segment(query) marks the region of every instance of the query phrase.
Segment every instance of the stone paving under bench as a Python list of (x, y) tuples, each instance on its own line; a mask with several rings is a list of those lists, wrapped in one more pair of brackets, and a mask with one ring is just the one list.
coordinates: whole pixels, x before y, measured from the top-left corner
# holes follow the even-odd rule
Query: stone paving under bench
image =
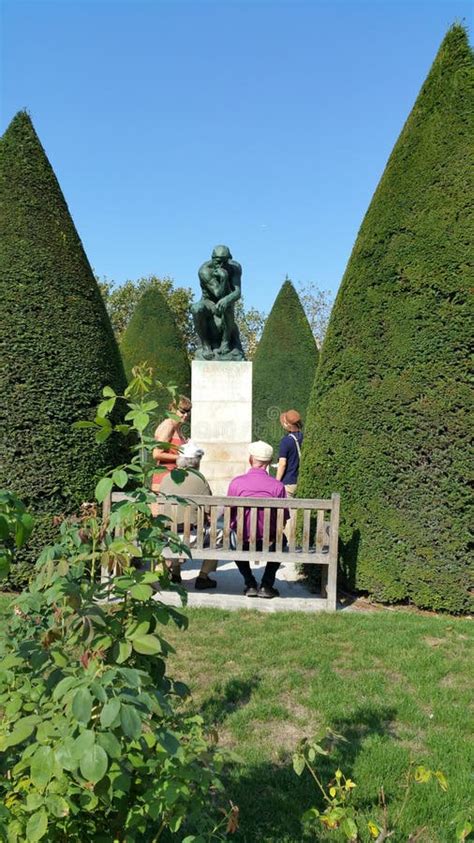
[[(243, 579), (234, 562), (219, 562), (217, 570), (209, 576), (217, 581), (217, 589), (199, 591), (194, 588), (194, 582), (201, 565), (199, 560), (189, 560), (181, 567), (182, 584), (188, 595), (188, 607), (209, 607), (229, 610), (246, 609), (267, 612), (290, 611), (303, 611), (312, 612), (325, 611), (326, 601), (311, 593), (299, 576), (295, 565), (283, 563), (278, 571), (275, 586), (280, 591), (280, 597), (270, 599), (248, 598), (243, 595)], [(159, 598), (165, 604), (180, 607), (181, 601), (178, 593), (171, 591), (159, 592)], [(259, 584), (265, 566), (264, 563), (253, 563), (251, 567)]]

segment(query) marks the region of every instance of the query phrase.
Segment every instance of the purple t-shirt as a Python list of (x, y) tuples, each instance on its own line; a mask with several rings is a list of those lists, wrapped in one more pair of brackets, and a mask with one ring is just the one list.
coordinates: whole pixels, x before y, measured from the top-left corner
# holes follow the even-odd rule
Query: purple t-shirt
[[(264, 468), (251, 468), (246, 474), (235, 477), (230, 484), (227, 493), (229, 497), (235, 496), (244, 497), (258, 497), (287, 498), (285, 487), (281, 482), (270, 476)], [(257, 513), (257, 539), (263, 539), (264, 519), (264, 511), (262, 507)], [(243, 540), (248, 542), (250, 533), (250, 509), (244, 509), (244, 529)], [(276, 511), (272, 511), (270, 526), (270, 541), (275, 540), (276, 524)], [(231, 529), (235, 530), (237, 525), (237, 510), (233, 508), (231, 514), (231, 519), (230, 523)], [(289, 519), (289, 511), (285, 510), (284, 521)]]

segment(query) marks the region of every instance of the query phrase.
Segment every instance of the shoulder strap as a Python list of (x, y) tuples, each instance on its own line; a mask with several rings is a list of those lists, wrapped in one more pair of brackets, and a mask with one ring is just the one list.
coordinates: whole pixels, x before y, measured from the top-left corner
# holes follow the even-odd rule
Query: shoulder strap
[(289, 435), (294, 441), (296, 446), (299, 462), (301, 459), (301, 452), (300, 445), (297, 438), (296, 437), (293, 433), (290, 433)]

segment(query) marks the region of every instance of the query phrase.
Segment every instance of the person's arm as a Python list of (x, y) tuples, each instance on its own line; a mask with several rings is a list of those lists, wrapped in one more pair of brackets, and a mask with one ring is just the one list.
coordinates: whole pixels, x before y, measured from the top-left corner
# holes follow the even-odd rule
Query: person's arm
[(286, 470), (289, 448), (289, 443), (287, 437), (283, 437), (283, 438), (280, 442), (279, 453), (279, 457), (276, 478), (278, 480), (281, 482)]
[[(155, 429), (154, 438), (159, 442), (171, 442), (174, 431), (174, 423), (172, 419), (166, 419)], [(153, 449), (153, 458), (160, 462), (175, 463), (178, 455), (176, 450), (165, 450), (157, 447)]]
[(278, 463), (276, 475), (276, 479), (280, 481), (281, 481), (285, 473), (286, 469), (287, 461), (286, 457), (280, 457), (278, 461)]

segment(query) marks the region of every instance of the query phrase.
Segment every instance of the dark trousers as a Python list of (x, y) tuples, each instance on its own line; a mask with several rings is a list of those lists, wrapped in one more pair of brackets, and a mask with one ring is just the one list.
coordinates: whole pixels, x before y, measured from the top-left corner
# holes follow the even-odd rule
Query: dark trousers
[[(256, 587), (257, 585), (255, 578), (251, 570), (249, 561), (244, 561), (236, 560), (236, 564), (240, 572), (244, 579), (246, 587)], [(261, 581), (261, 585), (271, 588), (273, 587), (277, 570), (280, 566), (280, 563), (271, 562), (267, 562), (263, 576)], [(256, 542), (256, 551), (262, 551), (263, 542), (260, 540)], [(243, 551), (249, 551), (249, 542), (243, 542)], [(274, 542), (269, 548), (269, 553), (275, 550)], [(284, 538), (284, 544), (286, 543)]]

